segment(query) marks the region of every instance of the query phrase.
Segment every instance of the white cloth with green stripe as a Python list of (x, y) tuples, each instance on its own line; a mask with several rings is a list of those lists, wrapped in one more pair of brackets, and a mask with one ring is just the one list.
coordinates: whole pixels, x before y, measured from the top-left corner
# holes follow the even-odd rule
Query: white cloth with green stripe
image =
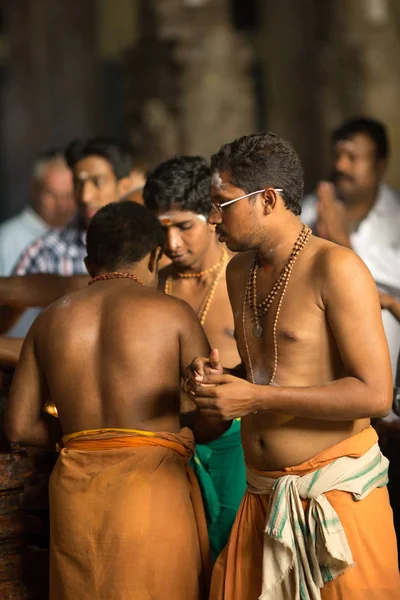
[[(247, 486), (250, 493), (271, 496), (264, 535), (262, 585), (260, 600), (321, 600), (320, 589), (325, 583), (334, 579), (354, 564), (352, 554), (344, 531), (337, 514), (324, 494), (333, 490), (338, 490), (352, 494), (354, 501), (360, 501), (376, 488), (386, 486), (388, 479), (388, 461), (381, 453), (377, 443), (361, 457), (340, 457), (326, 466), (306, 475), (285, 475), (277, 479), (265, 477), (248, 467), (247, 472)], [(310, 499), (309, 504), (305, 513), (300, 499)]]

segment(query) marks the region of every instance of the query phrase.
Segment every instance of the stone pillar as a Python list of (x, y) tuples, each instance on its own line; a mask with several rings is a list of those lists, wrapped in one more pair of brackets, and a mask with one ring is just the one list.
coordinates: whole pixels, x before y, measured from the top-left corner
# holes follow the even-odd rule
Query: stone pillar
[(147, 166), (151, 166), (178, 153), (199, 154), (208, 157), (224, 143), (244, 134), (254, 132), (254, 95), (249, 73), (252, 60), (250, 48), (239, 34), (235, 32), (230, 22), (227, 0), (140, 0), (139, 4), (141, 24), (139, 40), (126, 59), (127, 102), (128, 124), (131, 140)]
[(5, 61), (5, 81), (3, 87), (2, 153), (6, 178), (8, 204), (6, 214), (15, 213), (26, 204), (32, 162), (37, 154), (50, 146), (63, 145), (73, 137), (91, 135), (96, 132), (99, 121), (99, 106), (96, 77), (98, 68), (96, 41), (95, 0), (19, 0), (4, 3), (4, 24), (7, 53)]
[(324, 75), (320, 52), (330, 27), (330, 0), (278, 0), (265, 1), (259, 0), (259, 29), (257, 37), (258, 54), (263, 74), (265, 104), (264, 109), (264, 122), (267, 129), (291, 141), (302, 158), (307, 186), (314, 180), (317, 174), (324, 170), (324, 140), (325, 134), (323, 108), (320, 97), (320, 90)]

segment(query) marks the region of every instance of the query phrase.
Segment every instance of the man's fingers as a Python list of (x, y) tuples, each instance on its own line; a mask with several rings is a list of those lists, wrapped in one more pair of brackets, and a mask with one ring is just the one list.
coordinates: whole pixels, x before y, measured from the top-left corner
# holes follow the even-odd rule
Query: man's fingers
[(218, 349), (212, 349), (210, 353), (209, 362), (210, 360), (210, 366), (214, 369), (222, 369), (222, 365), (220, 360), (219, 353)]
[(196, 379), (200, 379), (201, 380), (204, 376), (204, 367), (205, 363), (208, 363), (208, 358), (200, 357), (196, 357), (192, 362), (189, 367), (188, 370), (188, 377), (192, 377)]
[(226, 384), (231, 382), (232, 380), (232, 375), (226, 374), (208, 374), (204, 377), (203, 382), (206, 384), (211, 385), (214, 387), (221, 384)]
[(192, 397), (195, 402), (197, 397), (208, 398), (215, 398), (216, 394), (217, 386), (215, 385), (205, 385), (201, 384), (192, 385), (194, 384), (189, 385), (189, 389), (190, 397)]
[(198, 409), (212, 411), (213, 411), (215, 415), (215, 404), (213, 399), (196, 396), (194, 399), (194, 403), (195, 403)]

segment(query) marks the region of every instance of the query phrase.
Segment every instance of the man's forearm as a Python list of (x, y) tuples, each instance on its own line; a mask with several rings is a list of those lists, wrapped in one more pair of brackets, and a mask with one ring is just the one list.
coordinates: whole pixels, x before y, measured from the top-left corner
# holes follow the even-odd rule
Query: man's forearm
[(388, 306), (388, 309), (395, 318), (400, 322), (400, 302), (393, 298), (393, 299), (392, 303)]
[(10, 330), (16, 323), (22, 315), (25, 309), (21, 309), (8, 306), (0, 306), (0, 334), (3, 334)]
[(373, 391), (365, 383), (354, 377), (347, 377), (328, 384), (306, 387), (280, 387), (256, 385), (254, 405), (254, 410), (269, 410), (286, 413), (301, 418), (335, 421), (350, 421), (363, 418), (379, 418), (389, 414), (391, 403), (391, 391), (387, 390)]
[(86, 276), (81, 276), (65, 277), (57, 275), (45, 274), (36, 274), (32, 275), (6, 277), (0, 278), (0, 305), (23, 309), (30, 307), (44, 307), (66, 294), (81, 288), (87, 284), (89, 278)]
[(5, 366), (15, 366), (17, 363), (19, 358), (23, 343), (23, 339), (9, 338), (4, 336), (0, 336), (0, 365)]

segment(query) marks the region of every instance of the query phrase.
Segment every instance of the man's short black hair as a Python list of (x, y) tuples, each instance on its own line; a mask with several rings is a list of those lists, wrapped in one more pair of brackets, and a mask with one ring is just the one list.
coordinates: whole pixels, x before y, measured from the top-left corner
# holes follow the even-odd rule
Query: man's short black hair
[(223, 145), (218, 152), (211, 157), (211, 172), (229, 171), (232, 184), (248, 193), (253, 192), (271, 187), (284, 189), (281, 193), (286, 207), (296, 215), (300, 214), (304, 188), (303, 170), (300, 160), (291, 143), (282, 139), (273, 133), (269, 132), (244, 136), (228, 144)]
[(347, 120), (338, 127), (332, 134), (332, 141), (334, 144), (340, 141), (351, 139), (351, 138), (360, 133), (367, 135), (375, 144), (376, 148), (376, 159), (386, 159), (389, 154), (389, 145), (387, 133), (385, 125), (381, 121), (366, 117), (358, 117)]
[(171, 209), (185, 210), (200, 214), (207, 215), (210, 211), (210, 186), (211, 182), (209, 165), (204, 158), (197, 156), (177, 156), (158, 165), (148, 176), (143, 192), (145, 205), (153, 211), (167, 211)]
[(86, 243), (88, 262), (100, 271), (113, 271), (129, 266), (138, 262), (155, 249), (164, 246), (164, 234), (161, 226), (154, 213), (142, 205), (129, 201), (122, 201), (108, 204), (98, 211), (91, 220), (88, 230)]
[(94, 155), (104, 158), (109, 162), (115, 175), (117, 180), (128, 176), (134, 167), (132, 154), (128, 145), (122, 143), (110, 138), (93, 138), (85, 140), (74, 140), (66, 147), (65, 156), (68, 165), (72, 170), (76, 163), (89, 156)]

